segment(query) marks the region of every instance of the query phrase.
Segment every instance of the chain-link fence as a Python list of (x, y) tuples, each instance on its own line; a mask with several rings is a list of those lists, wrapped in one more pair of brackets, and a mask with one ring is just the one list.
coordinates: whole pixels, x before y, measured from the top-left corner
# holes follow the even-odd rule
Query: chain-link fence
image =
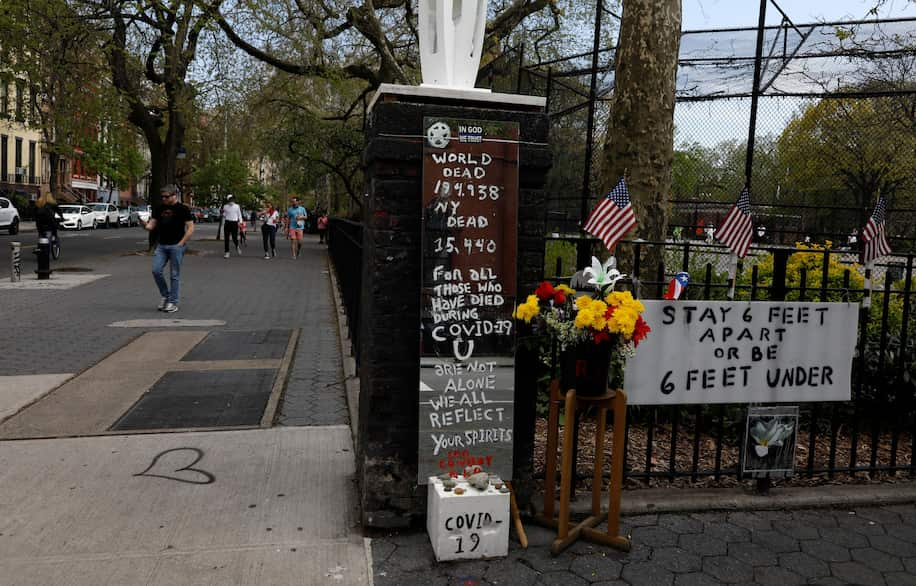
[[(674, 240), (705, 240), (710, 238), (749, 178), (756, 229), (756, 244), (830, 243), (856, 250), (861, 244), (860, 234), (880, 194), (888, 198), (887, 233), (893, 251), (903, 253), (916, 250), (916, 18), (835, 23), (794, 24), (787, 18), (779, 25), (761, 30), (764, 50), (758, 61), (754, 51), (758, 33), (757, 27), (683, 32), (681, 42), (675, 115), (675, 155), (668, 234)], [(602, 195), (594, 192), (613, 92), (613, 49), (601, 49), (593, 69), (591, 52), (534, 64), (526, 61), (523, 46), (508, 51), (484, 69), (493, 90), (547, 96), (556, 162), (548, 183), (549, 197), (545, 211), (549, 232), (579, 234), (581, 221)], [(751, 177), (746, 177), (749, 137), (753, 143)], [(753, 97), (757, 103), (755, 129), (750, 128)], [(759, 61), (760, 82), (754, 87), (754, 67)], [(585, 161), (589, 141), (593, 145), (591, 161)], [(590, 107), (594, 113), (594, 124), (588, 125)]]

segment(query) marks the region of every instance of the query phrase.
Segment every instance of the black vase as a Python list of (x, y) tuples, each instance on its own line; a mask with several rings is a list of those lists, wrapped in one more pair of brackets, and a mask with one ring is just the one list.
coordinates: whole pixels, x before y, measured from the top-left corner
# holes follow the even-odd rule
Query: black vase
[(577, 396), (601, 396), (607, 391), (611, 356), (610, 344), (605, 343), (597, 344), (589, 341), (566, 349), (561, 356), (561, 386), (562, 390), (576, 389)]

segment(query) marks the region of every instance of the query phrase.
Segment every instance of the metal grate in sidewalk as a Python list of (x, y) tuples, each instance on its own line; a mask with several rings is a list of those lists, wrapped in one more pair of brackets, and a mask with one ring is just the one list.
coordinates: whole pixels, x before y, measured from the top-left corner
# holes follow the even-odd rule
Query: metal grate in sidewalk
[(169, 371), (117, 421), (111, 427), (111, 431), (255, 426), (259, 424), (271, 392), (276, 374), (275, 369), (253, 369), (191, 372)]

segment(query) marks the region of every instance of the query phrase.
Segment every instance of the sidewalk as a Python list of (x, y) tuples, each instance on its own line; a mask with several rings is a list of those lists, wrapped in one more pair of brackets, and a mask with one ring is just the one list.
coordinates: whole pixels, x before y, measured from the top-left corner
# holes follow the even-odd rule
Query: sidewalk
[[(251, 241), (241, 257), (222, 258), (222, 244), (212, 240), (215, 227), (201, 226), (184, 262), (181, 310), (168, 316), (155, 311), (159, 298), (149, 273), (151, 257), (140, 255), (146, 234), (138, 231), (99, 234), (93, 245), (112, 249), (104, 254), (77, 256), (75, 248), (90, 241), (73, 238), (52, 279), (68, 289), (11, 288), (1, 291), (0, 319), (14, 335), (0, 337), (0, 585), (265, 584), (367, 584), (370, 580), (369, 548), (359, 529), (354, 488), (354, 461), (325, 247), (308, 237), (303, 255), (294, 262), (281, 242), (280, 258), (263, 260), (259, 242)], [(60, 269), (88, 270), (97, 279), (74, 287)]]

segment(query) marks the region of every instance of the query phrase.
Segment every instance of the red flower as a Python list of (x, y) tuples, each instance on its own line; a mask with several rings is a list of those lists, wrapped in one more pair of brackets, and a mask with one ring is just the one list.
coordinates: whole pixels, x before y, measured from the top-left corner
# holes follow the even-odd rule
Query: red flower
[(616, 306), (608, 306), (604, 316), (606, 320), (610, 319), (613, 315), (615, 312), (617, 308)]
[(555, 295), (555, 291), (551, 283), (547, 281), (543, 281), (536, 289), (535, 294), (540, 300), (544, 301), (548, 300)]
[(563, 305), (566, 300), (566, 294), (561, 290), (555, 290), (553, 296), (553, 300), (555, 305)]
[(651, 329), (640, 315), (636, 322), (632, 339), (635, 347), (642, 341), (651, 330)]
[(594, 332), (593, 337), (594, 342), (596, 345), (605, 342), (610, 342), (610, 336), (608, 332), (604, 330)]

